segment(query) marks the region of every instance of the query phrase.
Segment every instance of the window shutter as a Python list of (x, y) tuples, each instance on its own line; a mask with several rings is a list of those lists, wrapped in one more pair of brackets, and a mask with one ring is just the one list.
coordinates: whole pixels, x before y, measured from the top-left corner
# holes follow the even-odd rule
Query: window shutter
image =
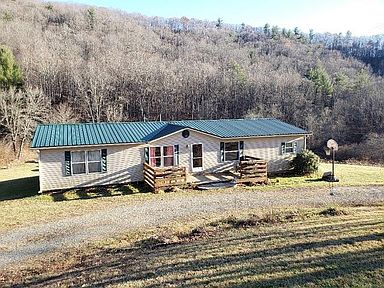
[(107, 173), (107, 149), (102, 149), (101, 152), (101, 172), (105, 173), (106, 171)]
[(220, 161), (223, 162), (224, 162), (224, 142), (220, 142)]
[(178, 145), (174, 145), (174, 166), (179, 166), (179, 145), (177, 144)]
[(64, 152), (65, 160), (65, 172), (64, 170), (65, 176), (71, 176), (71, 153), (70, 151), (66, 151)]
[(297, 151), (297, 143), (296, 140), (293, 144), (293, 153), (295, 153), (296, 155)]
[(144, 160), (146, 164), (149, 164), (149, 147), (144, 147)]
[(285, 142), (282, 142), (281, 145), (281, 155), (285, 154)]
[(244, 157), (244, 141), (240, 141), (239, 144), (239, 150), (240, 156), (239, 154), (239, 159), (243, 159), (241, 158)]

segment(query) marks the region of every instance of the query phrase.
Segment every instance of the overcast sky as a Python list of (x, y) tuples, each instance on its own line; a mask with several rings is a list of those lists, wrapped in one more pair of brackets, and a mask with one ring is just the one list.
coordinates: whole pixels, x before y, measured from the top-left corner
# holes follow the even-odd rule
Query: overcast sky
[(176, 17), (184, 16), (191, 18), (216, 21), (220, 16), (225, 23), (236, 24), (245, 23), (254, 26), (262, 26), (266, 23), (292, 29), (297, 26), (306, 33), (312, 28), (316, 32), (344, 33), (350, 30), (354, 36), (384, 34), (384, 0), (284, 0), (178, 0), (60, 0), (52, 0), (60, 2), (69, 2), (116, 8), (129, 12), (140, 13), (149, 16)]

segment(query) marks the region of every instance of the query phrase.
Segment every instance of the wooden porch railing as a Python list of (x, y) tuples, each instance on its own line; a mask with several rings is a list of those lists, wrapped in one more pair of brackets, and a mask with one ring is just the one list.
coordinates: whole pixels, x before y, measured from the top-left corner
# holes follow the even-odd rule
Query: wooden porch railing
[(144, 162), (144, 180), (154, 191), (158, 191), (162, 188), (165, 188), (173, 186), (183, 185), (187, 183), (186, 167), (153, 167)]
[(268, 182), (267, 171), (267, 161), (257, 158), (249, 156), (244, 156), (240, 160), (238, 168), (238, 172), (240, 173), (240, 177), (237, 181), (237, 183), (262, 183), (266, 184)]

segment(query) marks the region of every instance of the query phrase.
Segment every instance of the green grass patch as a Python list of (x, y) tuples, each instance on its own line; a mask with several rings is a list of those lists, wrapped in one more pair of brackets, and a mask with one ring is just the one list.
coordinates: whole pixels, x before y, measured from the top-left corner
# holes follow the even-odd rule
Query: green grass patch
[[(341, 181), (334, 185), (349, 186), (374, 185), (384, 185), (384, 167), (342, 164), (335, 164), (335, 176)], [(306, 176), (292, 176), (292, 175), (277, 177), (271, 177), (270, 179), (271, 187), (291, 188), (306, 187), (321, 187), (328, 186), (331, 184), (321, 179), (324, 172), (331, 171), (331, 163), (321, 163), (318, 172), (312, 175)]]
[[(255, 213), (239, 214), (230, 218), (226, 215), (213, 219), (206, 219), (201, 222), (178, 222), (151, 230), (143, 230), (88, 246), (49, 255), (39, 260), (34, 260), (0, 273), (0, 283), (4, 286), (30, 286), (59, 287), (76, 286), (141, 287), (334, 287), (383, 287), (384, 281), (383, 225), (384, 221), (384, 206), (372, 207), (344, 207), (295, 210), (277, 210), (262, 214)], [(344, 213), (332, 213), (336, 211)]]

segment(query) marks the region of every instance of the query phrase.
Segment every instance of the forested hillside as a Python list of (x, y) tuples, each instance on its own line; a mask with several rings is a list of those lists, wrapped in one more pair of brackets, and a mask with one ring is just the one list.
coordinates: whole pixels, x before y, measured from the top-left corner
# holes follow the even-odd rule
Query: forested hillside
[(344, 34), (340, 33), (336, 34), (324, 33), (314, 33), (312, 29), (307, 35), (303, 35), (308, 39), (309, 43), (321, 43), (328, 49), (341, 51), (346, 56), (354, 57), (371, 66), (373, 72), (379, 75), (384, 75), (384, 34), (378, 35), (354, 37), (350, 31), (348, 31)]
[[(320, 148), (330, 136), (342, 144), (362, 143), (379, 143), (384, 132), (384, 80), (362, 62), (344, 53), (329, 48), (297, 30), (291, 31), (274, 27), (254, 28), (243, 25), (227, 25), (220, 20), (214, 23), (185, 18), (176, 19), (151, 18), (106, 9), (22, 0), (1, 0), (0, 5), (0, 41), (3, 51), (11, 51), (21, 72), (20, 83), (11, 84), (3, 79), (0, 106), (3, 137), (7, 136), (17, 146), (28, 139), (36, 122), (113, 121), (189, 119), (209, 119), (255, 117), (275, 117), (310, 130), (314, 134), (310, 142), (313, 148)], [(20, 114), (10, 123), (9, 111), (19, 106)], [(18, 131), (12, 131), (16, 120), (18, 127), (26, 127)]]

